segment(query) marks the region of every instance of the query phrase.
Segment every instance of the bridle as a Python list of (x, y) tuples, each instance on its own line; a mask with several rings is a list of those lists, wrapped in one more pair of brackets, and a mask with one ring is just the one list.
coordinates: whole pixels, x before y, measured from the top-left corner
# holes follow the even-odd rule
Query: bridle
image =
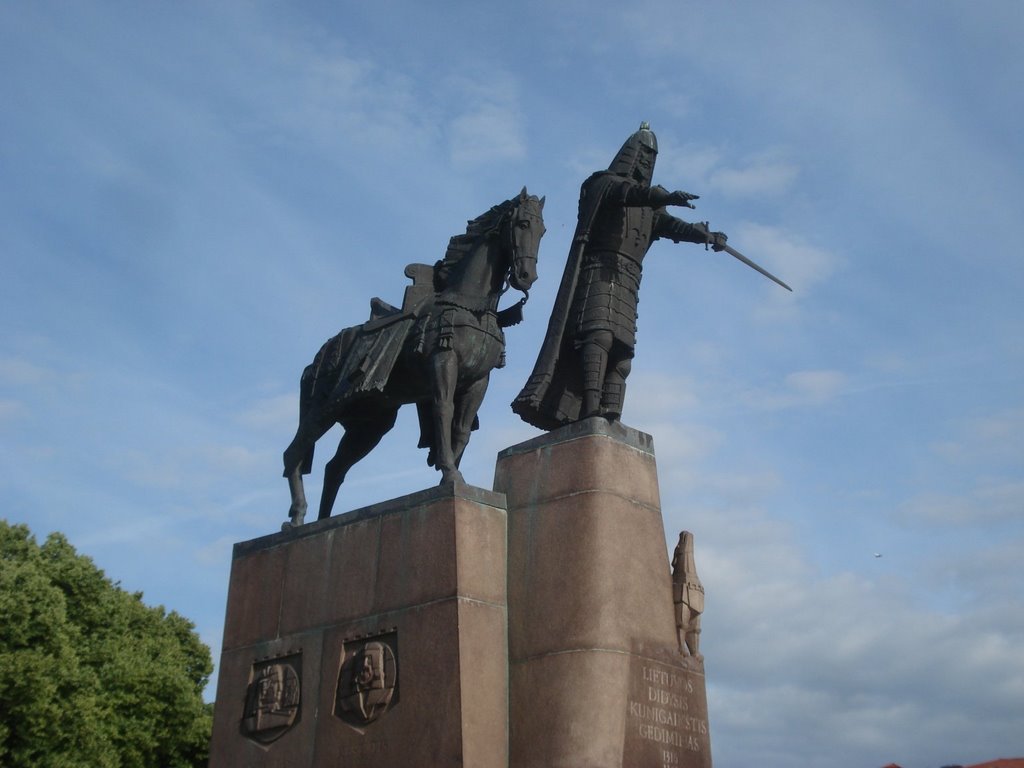
[[(518, 228), (516, 224), (520, 219), (519, 215), (521, 204), (517, 202), (506, 215), (504, 225), (507, 231), (506, 236), (507, 240), (505, 245), (511, 255), (509, 272), (505, 278), (501, 292), (502, 296), (511, 286), (510, 276), (523, 262), (532, 262), (535, 266), (537, 259), (536, 255), (527, 255), (520, 253), (519, 245), (516, 239), (516, 232)], [(520, 306), (525, 304), (529, 297), (529, 289), (517, 288), (525, 295), (519, 302)], [(528, 214), (524, 219), (529, 221), (538, 218)]]

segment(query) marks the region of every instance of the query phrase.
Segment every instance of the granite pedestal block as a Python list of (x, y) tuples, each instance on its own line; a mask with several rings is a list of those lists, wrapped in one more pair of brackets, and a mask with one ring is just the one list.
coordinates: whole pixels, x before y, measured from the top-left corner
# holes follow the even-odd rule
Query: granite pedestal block
[(215, 708), (211, 768), (358, 766), (362, 768), (459, 765), (487, 768), (507, 768), (507, 624), (505, 582), (506, 518), (503, 495), (459, 484), (432, 489), (235, 546)]
[(494, 489), (505, 494), (508, 506), (508, 598), (511, 768), (711, 768), (703, 662), (680, 655), (652, 438), (644, 433), (598, 418), (574, 424), (502, 451), (498, 459)]
[(652, 439), (647, 434), (592, 418), (504, 450), (498, 457), (494, 492), (459, 484), (443, 486), (235, 546), (217, 694), (210, 765), (214, 768), (324, 768), (332, 765), (359, 768), (711, 768), (703, 661), (680, 653)]

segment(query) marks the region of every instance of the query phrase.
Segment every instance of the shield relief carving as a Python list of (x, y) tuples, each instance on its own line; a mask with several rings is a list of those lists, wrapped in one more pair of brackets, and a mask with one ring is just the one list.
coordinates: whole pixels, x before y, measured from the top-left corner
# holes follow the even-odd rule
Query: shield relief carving
[(381, 634), (346, 640), (343, 647), (343, 658), (339, 674), (334, 713), (346, 723), (358, 728), (371, 724), (391, 709), (398, 701), (398, 657), (397, 632), (391, 631)]
[(253, 664), (247, 689), (241, 727), (244, 736), (265, 746), (278, 739), (299, 720), (301, 700), (301, 652), (290, 655), (257, 661)]

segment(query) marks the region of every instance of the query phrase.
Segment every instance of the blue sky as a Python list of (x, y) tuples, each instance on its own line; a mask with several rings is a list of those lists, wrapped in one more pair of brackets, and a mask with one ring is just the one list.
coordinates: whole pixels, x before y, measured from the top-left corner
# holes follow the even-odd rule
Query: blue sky
[[(730, 258), (687, 244), (656, 243), (646, 261), (637, 352), (624, 421), (655, 436), (667, 536), (692, 529), (708, 601), (702, 641), (707, 660), (711, 735), (716, 766), (932, 766), (1024, 754), (1024, 577), (1024, 269), (1022, 263), (1024, 19), (1019, 2), (818, 2), (446, 3), (443, 9), (402, 0), (371, 3), (3, 3), (0, 11), (0, 480), (4, 517), (43, 535), (58, 529), (124, 586), (190, 617), (218, 654), (232, 543), (277, 530), (289, 506), (279, 459), (295, 428), (298, 374), (327, 337), (366, 318), (370, 296), (400, 302), (406, 262), (433, 262), (468, 220), (526, 186), (547, 198), (539, 278), (523, 324), (508, 332), (508, 367), (495, 373), (463, 466), (468, 481), (489, 488), (496, 451), (537, 434), (507, 408), (533, 366), (575, 222), (579, 183), (608, 160), (641, 120), (649, 120), (661, 144), (655, 181), (702, 195), (691, 216), (729, 233), (731, 243), (794, 286), (791, 295)], [(402, 412), (398, 426), (342, 487), (339, 511), (432, 486), (438, 478), (415, 447), (415, 414)], [(317, 498), (320, 465), (306, 485)]]

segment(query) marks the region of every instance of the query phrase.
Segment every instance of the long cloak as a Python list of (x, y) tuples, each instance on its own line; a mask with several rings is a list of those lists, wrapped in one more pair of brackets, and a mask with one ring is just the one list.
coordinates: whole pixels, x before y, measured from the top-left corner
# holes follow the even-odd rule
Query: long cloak
[(512, 409), (525, 421), (541, 429), (551, 430), (578, 420), (582, 404), (583, 383), (581, 365), (574, 346), (575, 339), (569, 323), (581, 265), (591, 230), (603, 202), (613, 190), (630, 180), (619, 174), (602, 171), (592, 175), (582, 185), (577, 225), (549, 322), (548, 329), (532, 373), (523, 389), (511, 404)]

